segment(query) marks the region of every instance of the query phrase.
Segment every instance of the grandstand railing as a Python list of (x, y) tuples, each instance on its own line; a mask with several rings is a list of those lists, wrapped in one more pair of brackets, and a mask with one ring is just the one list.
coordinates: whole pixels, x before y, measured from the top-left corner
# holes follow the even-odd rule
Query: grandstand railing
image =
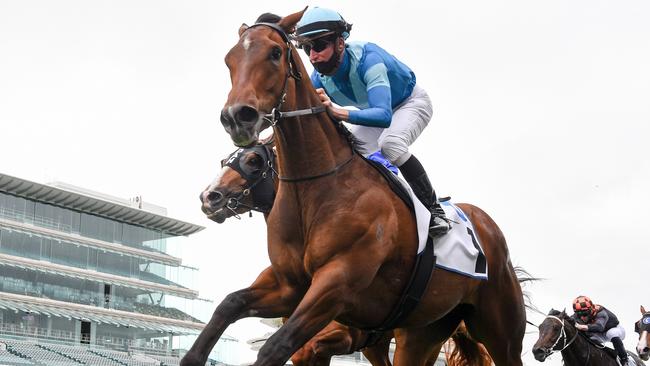
[(0, 336), (18, 339), (31, 339), (58, 344), (71, 345), (90, 348), (97, 346), (104, 348), (114, 349), (119, 351), (167, 356), (172, 356), (174, 352), (169, 344), (165, 349), (161, 344), (153, 342), (149, 343), (143, 343), (130, 339), (115, 337), (106, 337), (100, 336), (96, 337), (94, 344), (82, 344), (75, 336), (73, 332), (69, 331), (50, 329), (49, 334), (47, 329), (33, 326), (23, 327), (17, 324), (5, 324), (0, 324)]

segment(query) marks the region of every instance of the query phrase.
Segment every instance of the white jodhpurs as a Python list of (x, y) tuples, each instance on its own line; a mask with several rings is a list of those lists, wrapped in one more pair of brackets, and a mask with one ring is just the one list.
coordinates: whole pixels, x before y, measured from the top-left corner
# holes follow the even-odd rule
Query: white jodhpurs
[(367, 156), (379, 150), (394, 166), (401, 166), (404, 162), (410, 158), (409, 146), (417, 139), (432, 118), (433, 113), (431, 100), (425, 90), (416, 85), (411, 95), (402, 103), (393, 110), (392, 120), (389, 128), (372, 127), (357, 125), (350, 125), (351, 132), (360, 140), (365, 144), (360, 149), (362, 154)]
[(619, 325), (615, 327), (610, 329), (605, 333), (591, 334), (590, 338), (601, 343), (611, 342), (612, 338), (618, 337), (622, 340), (626, 339), (625, 338), (625, 331), (623, 327), (619, 323)]

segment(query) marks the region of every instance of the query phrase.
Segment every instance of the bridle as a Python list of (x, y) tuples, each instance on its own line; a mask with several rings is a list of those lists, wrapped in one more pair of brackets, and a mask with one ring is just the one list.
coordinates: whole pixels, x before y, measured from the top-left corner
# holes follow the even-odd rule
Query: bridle
[[(293, 78), (297, 81), (302, 81), (302, 76), (299, 70), (296, 69), (294, 63), (291, 40), (285, 31), (275, 23), (260, 22), (252, 25), (245, 30), (247, 31), (255, 27), (265, 26), (270, 28), (279, 34), (287, 46), (287, 55), (286, 59), (289, 70), (285, 76), (283, 89), (277, 103), (272, 109), (270, 113), (266, 114), (262, 117), (275, 127), (280, 120), (286, 118), (310, 115), (321, 113), (327, 110), (323, 104), (313, 107), (291, 111), (279, 111), (286, 99), (289, 78)], [(344, 166), (351, 162), (355, 155), (354, 150), (349, 159), (340, 164), (336, 165), (334, 168), (327, 172), (298, 178), (286, 177), (278, 175), (279, 180), (287, 182), (299, 182), (316, 179), (334, 174)]]
[(269, 122), (273, 127), (277, 124), (279, 120), (286, 118), (293, 117), (316, 114), (321, 113), (326, 111), (326, 106), (321, 105), (314, 107), (292, 111), (280, 111), (281, 106), (285, 102), (289, 78), (293, 78), (297, 81), (302, 81), (302, 74), (295, 68), (290, 38), (281, 27), (274, 23), (259, 22), (252, 25), (247, 30), (254, 28), (254, 27), (265, 26), (270, 28), (280, 35), (287, 47), (287, 55), (286, 60), (288, 65), (289, 71), (285, 76), (283, 89), (279, 99), (275, 106), (272, 109), (270, 113), (264, 115), (263, 118)]
[[(548, 357), (552, 354), (557, 351), (562, 351), (566, 349), (574, 342), (578, 335), (578, 331), (576, 329), (576, 333), (571, 340), (567, 342), (567, 338), (565, 328), (565, 324), (564, 320), (563, 320), (558, 317), (552, 315), (548, 315), (546, 318), (557, 320), (561, 324), (561, 328), (560, 333), (558, 337), (549, 350)], [(557, 350), (556, 347), (560, 340), (560, 339), (564, 339), (563, 346)]]
[(647, 312), (643, 314), (641, 319), (635, 324), (635, 332), (639, 333), (640, 334), (644, 331), (648, 331), (650, 334), (650, 312)]
[[(225, 207), (232, 212), (234, 217), (240, 219), (239, 215), (235, 210), (241, 206), (251, 211), (256, 211), (264, 213), (270, 212), (274, 201), (275, 189), (273, 181), (273, 175), (276, 174), (273, 164), (275, 157), (274, 153), (270, 144), (261, 144), (247, 148), (240, 148), (234, 152), (226, 159), (222, 161), (222, 168), (227, 166), (238, 172), (247, 184), (242, 188), (244, 189), (235, 196), (228, 199)], [(245, 150), (251, 150), (256, 153), (263, 159), (265, 169), (261, 172), (252, 172), (242, 167), (241, 160), (244, 155), (240, 155)], [(244, 198), (251, 194), (251, 191), (253, 195), (252, 199), (253, 205), (249, 205), (243, 202)], [(258, 189), (252, 190), (259, 185)]]

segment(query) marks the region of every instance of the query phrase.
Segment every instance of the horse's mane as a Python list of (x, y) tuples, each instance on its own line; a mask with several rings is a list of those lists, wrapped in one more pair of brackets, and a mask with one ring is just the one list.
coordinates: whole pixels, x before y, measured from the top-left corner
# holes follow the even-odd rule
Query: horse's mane
[(360, 147), (365, 143), (352, 134), (352, 133), (340, 120), (339, 122), (333, 121), (334, 122), (338, 132), (347, 140), (354, 151), (359, 151)]
[(551, 309), (548, 314), (549, 315), (553, 316), (560, 317), (560, 314), (561, 316), (563, 312), (559, 311), (560, 310)]
[[(523, 285), (537, 281), (542, 280), (541, 278), (534, 277), (527, 271), (522, 267), (516, 266), (513, 268), (516, 275), (518, 282)], [(543, 313), (533, 304), (531, 292), (527, 291), (521, 291), (524, 298), (524, 304), (526, 309), (534, 311), (539, 313)]]
[(276, 14), (268, 12), (262, 14), (256, 19), (255, 23), (278, 23), (282, 18), (282, 17)]

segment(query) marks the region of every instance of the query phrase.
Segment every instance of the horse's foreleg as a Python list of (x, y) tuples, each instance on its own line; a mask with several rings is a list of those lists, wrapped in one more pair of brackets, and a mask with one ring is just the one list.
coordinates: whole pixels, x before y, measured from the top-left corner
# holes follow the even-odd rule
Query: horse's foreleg
[(383, 334), (381, 339), (375, 344), (365, 348), (361, 351), (364, 355), (373, 366), (392, 366), (389, 356), (390, 343), (393, 336), (393, 331), (388, 331)]
[(359, 291), (355, 286), (359, 286), (359, 283), (364, 283), (364, 279), (349, 284), (349, 274), (354, 272), (347, 263), (339, 261), (336, 263), (330, 262), (327, 266), (320, 269), (314, 276), (310, 287), (291, 316), (279, 330), (267, 340), (258, 353), (258, 357), (255, 366), (275, 366), (284, 365), (291, 355), (343, 311), (346, 300)]
[(180, 366), (186, 366), (205, 365), (210, 352), (228, 326), (233, 322), (242, 318), (253, 316), (270, 318), (289, 315), (298, 300), (293, 294), (292, 289), (280, 285), (269, 266), (258, 277), (250, 287), (229, 294), (217, 307), (208, 323), (198, 337), (191, 348), (181, 361)]

